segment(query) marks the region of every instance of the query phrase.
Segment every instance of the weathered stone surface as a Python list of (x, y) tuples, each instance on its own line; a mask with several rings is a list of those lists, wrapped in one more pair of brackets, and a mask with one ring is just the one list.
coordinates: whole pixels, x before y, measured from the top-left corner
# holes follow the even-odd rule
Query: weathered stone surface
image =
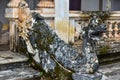
[(29, 66), (28, 61), (27, 63), (28, 58), (22, 55), (17, 53), (13, 53), (10, 51), (1, 51), (0, 54), (0, 80), (21, 80), (34, 78), (39, 77), (39, 71), (37, 71), (30, 67)]
[(72, 75), (74, 80), (101, 80), (102, 75), (100, 73), (90, 74), (82, 74), (76, 73)]
[(107, 52), (108, 53), (113, 53), (120, 52), (120, 39), (119, 41), (113, 40), (106, 39), (108, 40), (104, 39), (106, 40), (100, 41), (99, 46), (104, 46), (102, 47), (107, 46), (108, 47)]
[(39, 72), (34, 70), (35, 69), (29, 68), (17, 68), (8, 70), (0, 71), (0, 80), (20, 80), (29, 79), (35, 77), (33, 78), (39, 77)]
[(1, 51), (0, 54), (0, 65), (5, 64), (13, 63), (27, 61), (28, 59), (28, 58), (24, 56), (17, 53), (14, 53), (10, 51)]
[(6, 33), (1, 34), (0, 39), (0, 45), (7, 44), (9, 43), (9, 32), (4, 32)]
[(108, 65), (100, 66), (99, 71), (100, 72), (101, 72), (107, 77), (101, 78), (104, 80), (120, 80), (120, 62), (116, 63), (113, 63)]

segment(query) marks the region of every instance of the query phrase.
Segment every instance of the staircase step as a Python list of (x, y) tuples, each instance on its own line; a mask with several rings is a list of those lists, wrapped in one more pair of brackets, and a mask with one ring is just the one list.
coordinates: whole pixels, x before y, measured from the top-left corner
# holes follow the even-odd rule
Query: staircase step
[(18, 53), (14, 53), (10, 51), (1, 51), (0, 54), (0, 65), (4, 64), (8, 64), (20, 62), (24, 62), (28, 60), (29, 59), (25, 56)]
[(116, 60), (120, 59), (120, 56), (116, 56), (114, 59), (114, 57), (110, 58), (105, 58), (101, 60), (99, 60), (99, 62), (103, 62)]
[(39, 71), (37, 71), (30, 67), (28, 62), (28, 58), (25, 56), (18, 53), (14, 53), (10, 51), (0, 51), (0, 80), (27, 80), (25, 79), (31, 80), (33, 78), (39, 78)]
[(109, 53), (98, 55), (97, 54), (98, 58), (102, 59), (109, 58), (115, 58), (119, 56), (120, 56), (120, 52), (116, 52), (118, 53)]
[(102, 79), (105, 80), (120, 80), (120, 62), (116, 62), (118, 63), (107, 64), (109, 65), (104, 65), (99, 67), (99, 72), (103, 73), (107, 78), (108, 79)]
[(29, 62), (28, 64), (28, 58), (25, 56), (18, 53), (14, 53), (10, 51), (1, 51), (0, 54), (0, 71), (3, 70), (14, 69), (15, 67), (20, 68), (27, 66), (28, 66)]
[(34, 78), (39, 78), (39, 72), (35, 70), (32, 68), (14, 68), (16, 69), (12, 69), (0, 71), (0, 80), (27, 80), (25, 79), (31, 80), (32, 78), (36, 79)]
[(98, 58), (101, 65), (115, 63), (116, 62), (120, 62), (120, 52), (116, 52), (118, 53), (109, 53), (98, 55)]

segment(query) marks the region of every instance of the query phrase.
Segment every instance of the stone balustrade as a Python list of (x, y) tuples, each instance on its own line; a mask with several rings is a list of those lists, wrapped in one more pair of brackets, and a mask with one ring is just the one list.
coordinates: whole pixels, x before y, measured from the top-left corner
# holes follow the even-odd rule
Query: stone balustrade
[(108, 39), (120, 40), (120, 29), (119, 22), (113, 21), (115, 22), (110, 22), (106, 23), (107, 31), (104, 33), (103, 33), (102, 37)]
[[(116, 40), (120, 40), (120, 22), (116, 21), (112, 22), (114, 21), (110, 22), (106, 22), (105, 24), (107, 29), (106, 32), (102, 33), (101, 37), (105, 38), (103, 39)], [(82, 36), (80, 34), (82, 30), (81, 29), (86, 26), (88, 26), (88, 21), (83, 19), (75, 21), (75, 37), (77, 37), (77, 38)]]
[[(102, 36), (100, 37), (102, 37), (109, 40), (119, 40), (120, 42), (120, 12), (118, 11), (112, 11), (111, 13), (110, 11), (110, 16), (102, 21), (105, 23), (107, 29), (105, 33), (102, 33)], [(89, 16), (85, 14), (81, 14), (81, 12), (75, 12), (71, 11), (69, 17), (70, 15), (70, 21), (72, 18), (75, 22), (75, 25), (74, 26), (77, 30), (75, 31), (75, 35), (76, 37), (81, 36), (80, 34), (81, 32), (82, 31), (78, 29), (82, 29), (82, 27), (88, 26), (89, 20)]]

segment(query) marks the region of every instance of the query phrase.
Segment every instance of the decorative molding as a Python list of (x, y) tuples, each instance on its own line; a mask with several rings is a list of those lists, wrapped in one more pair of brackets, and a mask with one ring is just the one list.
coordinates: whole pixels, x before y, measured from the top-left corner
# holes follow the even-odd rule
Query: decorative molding
[(55, 7), (54, 2), (53, 0), (40, 0), (40, 1), (37, 6), (39, 8), (54, 8)]
[(37, 8), (36, 8), (39, 13), (46, 13), (51, 14), (49, 13), (54, 13), (54, 7), (55, 9), (54, 1), (52, 0), (40, 0), (40, 1), (37, 6)]

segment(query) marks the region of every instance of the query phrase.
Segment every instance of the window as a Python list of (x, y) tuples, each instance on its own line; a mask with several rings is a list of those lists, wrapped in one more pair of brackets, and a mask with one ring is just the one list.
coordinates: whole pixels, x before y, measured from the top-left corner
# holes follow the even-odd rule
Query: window
[(81, 0), (81, 10), (84, 11), (98, 11), (99, 9), (99, 0)]
[(111, 0), (111, 10), (116, 11), (120, 11), (120, 0)]
[[(110, 2), (111, 7), (110, 8), (111, 11), (120, 11), (120, 0), (109, 0)], [(105, 11), (107, 10), (108, 0), (98, 0), (102, 2), (99, 2), (99, 7), (101, 7), (102, 10)], [(101, 8), (99, 8), (99, 9), (100, 9)]]
[(70, 0), (70, 6), (69, 4), (70, 10), (81, 10), (81, 0)]

